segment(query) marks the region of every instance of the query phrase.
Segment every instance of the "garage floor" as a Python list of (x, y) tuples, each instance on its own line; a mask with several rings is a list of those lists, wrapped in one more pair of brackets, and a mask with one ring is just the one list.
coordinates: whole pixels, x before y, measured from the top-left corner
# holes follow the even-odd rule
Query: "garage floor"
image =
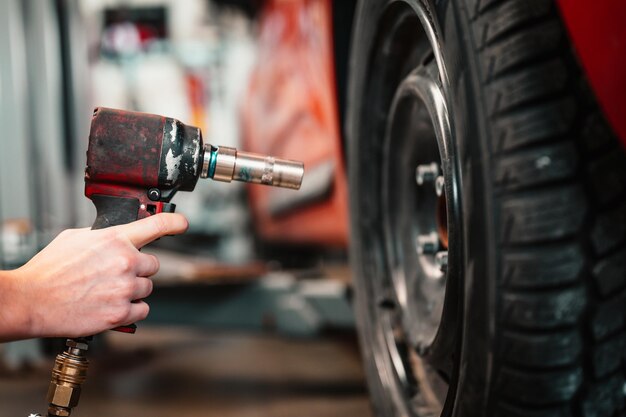
[[(106, 334), (111, 354), (92, 352), (92, 363), (80, 403), (72, 416), (167, 417), (233, 416), (258, 417), (303, 416), (308, 417), (371, 416), (357, 347), (351, 337), (329, 337), (321, 339), (296, 340), (264, 335), (234, 334), (213, 334), (195, 329), (144, 327), (134, 336), (112, 333)], [(51, 368), (46, 365), (24, 372), (0, 373), (0, 417), (26, 417), (31, 412), (42, 412), (45, 408), (45, 397)]]

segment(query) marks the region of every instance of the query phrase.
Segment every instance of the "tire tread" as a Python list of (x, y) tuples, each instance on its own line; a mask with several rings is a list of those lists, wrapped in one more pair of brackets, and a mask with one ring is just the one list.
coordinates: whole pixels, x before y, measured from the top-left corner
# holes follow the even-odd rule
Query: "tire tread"
[(618, 145), (574, 62), (564, 29), (553, 2), (541, 0), (471, 0), (468, 9), (483, 89), (485, 111), (489, 118), (492, 173), (500, 251), (498, 293), (500, 332), (492, 390), (494, 394), (493, 415), (512, 417), (612, 417), (624, 414), (624, 379), (626, 363), (626, 153)]

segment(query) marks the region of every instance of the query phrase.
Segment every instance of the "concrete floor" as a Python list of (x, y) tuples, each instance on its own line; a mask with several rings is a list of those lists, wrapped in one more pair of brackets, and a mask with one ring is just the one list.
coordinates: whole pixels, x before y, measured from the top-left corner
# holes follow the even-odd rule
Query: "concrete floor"
[[(144, 326), (133, 336), (111, 332), (106, 335), (111, 354), (92, 352), (88, 379), (84, 386), (81, 401), (72, 416), (161, 417), (294, 417), (371, 416), (360, 360), (353, 340), (343, 337), (306, 340), (292, 340), (266, 335), (232, 334), (213, 334), (195, 329)], [(0, 417), (26, 417), (29, 413), (45, 411), (45, 397), (51, 369), (45, 364), (29, 371), (0, 373)]]

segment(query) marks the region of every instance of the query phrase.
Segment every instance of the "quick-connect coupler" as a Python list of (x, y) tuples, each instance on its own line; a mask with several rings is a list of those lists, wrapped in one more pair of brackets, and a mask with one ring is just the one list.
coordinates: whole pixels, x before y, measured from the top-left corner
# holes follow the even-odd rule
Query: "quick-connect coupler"
[(299, 189), (304, 175), (304, 166), (302, 162), (278, 158), (246, 152), (238, 151), (234, 148), (221, 146), (217, 147), (207, 144), (204, 148), (204, 157), (201, 174), (201, 178), (209, 178), (224, 182), (239, 181), (295, 189)]
[(47, 399), (49, 404), (48, 411), (48, 417), (66, 417), (70, 416), (72, 409), (78, 405), (82, 384), (85, 380), (89, 361), (85, 358), (85, 353), (88, 349), (88, 345), (86, 339), (68, 339), (66, 343), (67, 349), (56, 357), (52, 372), (52, 376), (48, 392)]

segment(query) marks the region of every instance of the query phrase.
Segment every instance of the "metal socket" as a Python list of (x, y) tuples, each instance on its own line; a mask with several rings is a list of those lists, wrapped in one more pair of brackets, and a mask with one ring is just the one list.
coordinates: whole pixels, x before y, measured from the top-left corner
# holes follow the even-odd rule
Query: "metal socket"
[[(215, 167), (212, 179), (219, 181), (228, 182), (233, 180), (251, 183), (255, 183), (286, 188), (299, 189), (304, 175), (304, 166), (302, 162), (278, 158), (246, 152), (238, 151), (234, 148), (220, 146), (216, 151), (209, 151), (211, 146), (207, 146), (204, 159), (208, 160), (215, 157)], [(208, 168), (203, 170), (203, 177), (207, 176)], [(217, 154), (213, 156), (208, 153), (213, 152)]]
[(221, 146), (217, 150), (215, 166), (215, 170), (213, 178), (215, 180), (225, 182), (230, 182), (233, 178), (236, 163), (237, 159), (237, 150), (233, 148)]
[(437, 232), (430, 232), (432, 233), (417, 236), (417, 253), (420, 255), (433, 255), (437, 253), (439, 249), (439, 238)]
[(439, 167), (437, 163), (433, 162), (429, 164), (422, 164), (417, 166), (416, 171), (416, 180), (417, 184), (421, 186), (428, 182), (433, 182), (439, 175)]

